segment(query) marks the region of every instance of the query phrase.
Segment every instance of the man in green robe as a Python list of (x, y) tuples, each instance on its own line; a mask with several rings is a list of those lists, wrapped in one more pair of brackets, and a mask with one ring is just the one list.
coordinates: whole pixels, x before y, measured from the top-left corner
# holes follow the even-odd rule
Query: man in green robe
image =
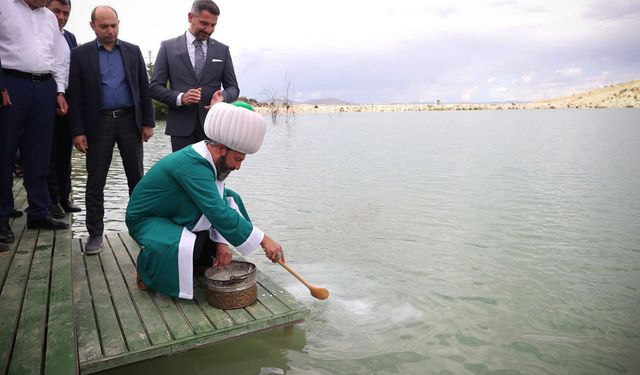
[(141, 246), (142, 250), (138, 256), (137, 267), (140, 281), (149, 289), (169, 296), (189, 299), (193, 299), (193, 284), (194, 264), (211, 264), (211, 256), (215, 255), (214, 267), (224, 268), (231, 262), (232, 254), (228, 245), (234, 246), (242, 255), (248, 255), (261, 245), (270, 260), (284, 259), (281, 246), (252, 224), (239, 195), (224, 187), (224, 180), (231, 171), (239, 169), (246, 155), (254, 153), (260, 148), (266, 131), (266, 120), (249, 106), (243, 103), (233, 105), (222, 102), (211, 107), (205, 120), (204, 132), (211, 141), (201, 141), (169, 155), (157, 162), (139, 182), (131, 195), (126, 214), (126, 223), (130, 234)]

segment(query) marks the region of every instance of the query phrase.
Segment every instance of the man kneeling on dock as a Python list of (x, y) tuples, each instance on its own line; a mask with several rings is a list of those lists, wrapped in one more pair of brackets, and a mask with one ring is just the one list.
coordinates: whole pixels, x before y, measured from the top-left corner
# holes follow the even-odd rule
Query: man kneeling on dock
[(126, 223), (130, 234), (142, 247), (137, 263), (139, 286), (173, 297), (193, 299), (193, 269), (200, 270), (211, 265), (221, 268), (226, 266), (232, 261), (231, 244), (243, 255), (251, 254), (260, 244), (264, 250), (266, 257), (274, 262), (283, 257), (282, 247), (251, 223), (240, 196), (231, 190), (225, 188), (224, 181), (231, 171), (240, 169), (246, 155), (255, 153), (261, 146), (266, 130), (266, 120), (245, 103), (228, 104), (223, 102), (212, 106), (204, 122), (204, 131), (209, 140), (199, 142), (166, 156), (153, 166), (137, 185), (132, 194), (126, 211)]

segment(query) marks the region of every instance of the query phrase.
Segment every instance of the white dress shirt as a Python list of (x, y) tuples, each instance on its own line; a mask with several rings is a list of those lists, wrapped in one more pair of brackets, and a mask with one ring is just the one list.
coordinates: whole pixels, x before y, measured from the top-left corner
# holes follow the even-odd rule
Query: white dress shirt
[(71, 50), (64, 35), (64, 33), (61, 29), (60, 33), (60, 37), (61, 41), (59, 42), (63, 45), (64, 55), (63, 64), (66, 68), (64, 71), (63, 75), (63, 79), (65, 84), (65, 90), (68, 86), (69, 71), (70, 61), (70, 56)]
[[(193, 43), (196, 39), (194, 35), (189, 31), (185, 32), (186, 38), (187, 49), (191, 63), (195, 70), (195, 47)], [(207, 40), (202, 42), (202, 47), (205, 58), (205, 62), (206, 60), (207, 52), (208, 48), (209, 40)], [(177, 96), (176, 103), (177, 106), (182, 106), (181, 99), (184, 93), (181, 93)]]
[(16, 70), (28, 73), (52, 73), (57, 85), (57, 92), (65, 92), (65, 88), (68, 84), (69, 56), (68, 46), (60, 31), (55, 15), (45, 7), (33, 10), (22, 0), (0, 0), (0, 56), (2, 63), (2, 68)]
[[(196, 40), (195, 36), (188, 31), (186, 33), (186, 40), (187, 48), (191, 63), (194, 68), (195, 68), (195, 47), (193, 42)], [(204, 54), (205, 58), (207, 56), (208, 42), (208, 40), (202, 42), (202, 47)]]

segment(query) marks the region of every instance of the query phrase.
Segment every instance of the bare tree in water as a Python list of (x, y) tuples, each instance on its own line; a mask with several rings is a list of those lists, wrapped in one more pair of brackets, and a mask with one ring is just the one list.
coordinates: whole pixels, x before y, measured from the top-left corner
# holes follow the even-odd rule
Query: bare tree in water
[(276, 124), (280, 115), (280, 108), (278, 104), (278, 96), (276, 92), (272, 89), (265, 89), (262, 93), (266, 98), (267, 105), (269, 109), (272, 119), (272, 123)]
[(283, 98), (283, 106), (285, 110), (285, 123), (289, 123), (289, 119), (291, 118), (292, 122), (295, 118), (295, 111), (293, 106), (294, 88), (295, 85), (288, 73), (285, 76), (285, 86)]
[(286, 73), (285, 78), (284, 92), (281, 96), (275, 89), (266, 89), (261, 93), (266, 97), (272, 120), (275, 125), (283, 117), (286, 124), (295, 119), (295, 110), (293, 105), (294, 89), (294, 83), (290, 76)]

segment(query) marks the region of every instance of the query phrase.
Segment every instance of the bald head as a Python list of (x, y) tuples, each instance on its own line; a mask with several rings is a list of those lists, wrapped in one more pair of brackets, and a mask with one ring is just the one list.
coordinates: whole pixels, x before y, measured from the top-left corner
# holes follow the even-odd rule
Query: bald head
[(94, 8), (91, 14), (91, 20), (90, 24), (96, 35), (98, 42), (103, 45), (106, 49), (111, 50), (116, 45), (119, 28), (119, 22), (117, 12), (111, 6), (99, 6)]
[(109, 10), (115, 14), (116, 18), (118, 17), (117, 13), (114, 8), (111, 7), (107, 5), (103, 5), (101, 6), (97, 6), (92, 10), (91, 15), (91, 22), (95, 22), (96, 16), (99, 10), (100, 12)]

